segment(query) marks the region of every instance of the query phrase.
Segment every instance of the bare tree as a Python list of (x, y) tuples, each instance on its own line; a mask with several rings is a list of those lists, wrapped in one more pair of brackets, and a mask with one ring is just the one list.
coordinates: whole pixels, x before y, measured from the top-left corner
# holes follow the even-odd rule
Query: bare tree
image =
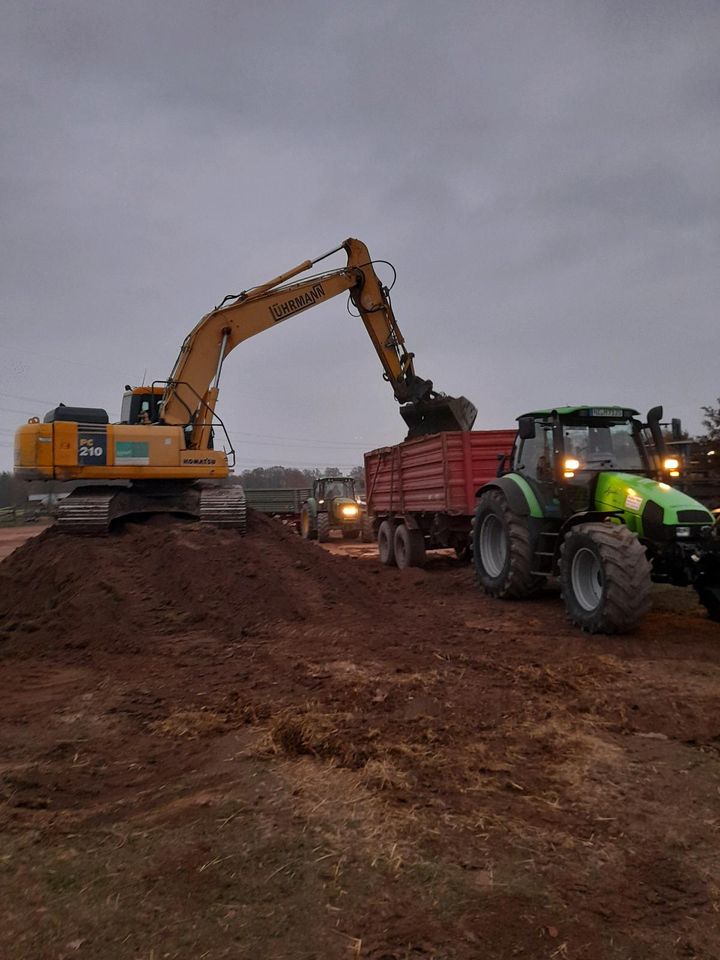
[(715, 441), (720, 439), (720, 396), (717, 400), (718, 407), (708, 406), (701, 407), (704, 414), (703, 425), (706, 429), (708, 439)]

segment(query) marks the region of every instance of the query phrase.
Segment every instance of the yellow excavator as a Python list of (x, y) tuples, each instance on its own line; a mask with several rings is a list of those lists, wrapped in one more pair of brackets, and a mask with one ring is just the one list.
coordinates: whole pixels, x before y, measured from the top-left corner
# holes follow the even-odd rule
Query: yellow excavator
[[(107, 533), (115, 519), (139, 514), (165, 512), (189, 515), (207, 523), (245, 529), (246, 504), (241, 485), (226, 482), (234, 463), (234, 450), (216, 410), (223, 361), (239, 343), (346, 291), (370, 336), (408, 427), (408, 437), (449, 430), (471, 430), (477, 410), (465, 397), (454, 398), (435, 391), (432, 382), (415, 375), (412, 353), (408, 352), (392, 311), (389, 289), (377, 277), (366, 246), (352, 238), (319, 257), (304, 262), (268, 282), (228, 297), (202, 318), (185, 339), (169, 379), (137, 388), (125, 387), (120, 422), (111, 424), (105, 410), (61, 405), (46, 414), (42, 423), (37, 416), (17, 430), (15, 441), (15, 474), (29, 480), (92, 481), (92, 485), (78, 487), (58, 505), (58, 527), (73, 533)], [(342, 249), (347, 253), (347, 266), (291, 282), (287, 282)], [(227, 449), (214, 449), (218, 430), (226, 436)]]

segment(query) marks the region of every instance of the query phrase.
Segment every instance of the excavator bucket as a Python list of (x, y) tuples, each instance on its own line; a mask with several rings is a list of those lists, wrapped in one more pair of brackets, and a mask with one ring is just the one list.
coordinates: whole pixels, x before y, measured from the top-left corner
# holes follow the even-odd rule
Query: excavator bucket
[(427, 399), (402, 405), (400, 412), (408, 427), (407, 439), (448, 431), (471, 431), (477, 415), (477, 408), (465, 397), (455, 397), (437, 394)]

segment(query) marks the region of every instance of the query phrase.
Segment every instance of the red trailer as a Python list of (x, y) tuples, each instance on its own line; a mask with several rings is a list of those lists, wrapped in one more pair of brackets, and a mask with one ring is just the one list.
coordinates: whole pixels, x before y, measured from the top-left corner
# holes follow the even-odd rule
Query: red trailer
[(469, 558), (472, 519), (475, 511), (477, 490), (497, 475), (502, 456), (510, 456), (516, 430), (446, 432), (422, 437), (365, 453), (365, 468), (368, 510), (377, 539), (380, 558), (385, 564), (396, 564), (401, 568), (423, 565), (426, 549), (453, 548), (459, 557)]

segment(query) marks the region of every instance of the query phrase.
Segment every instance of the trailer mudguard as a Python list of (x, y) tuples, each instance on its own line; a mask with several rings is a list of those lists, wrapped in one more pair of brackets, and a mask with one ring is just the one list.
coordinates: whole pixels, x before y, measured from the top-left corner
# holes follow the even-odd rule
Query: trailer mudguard
[(520, 516), (528, 516), (538, 519), (543, 519), (544, 515), (541, 507), (534, 492), (526, 480), (517, 474), (512, 473), (504, 476), (486, 484), (476, 492), (477, 498), (489, 490), (496, 489), (503, 493), (512, 511)]

